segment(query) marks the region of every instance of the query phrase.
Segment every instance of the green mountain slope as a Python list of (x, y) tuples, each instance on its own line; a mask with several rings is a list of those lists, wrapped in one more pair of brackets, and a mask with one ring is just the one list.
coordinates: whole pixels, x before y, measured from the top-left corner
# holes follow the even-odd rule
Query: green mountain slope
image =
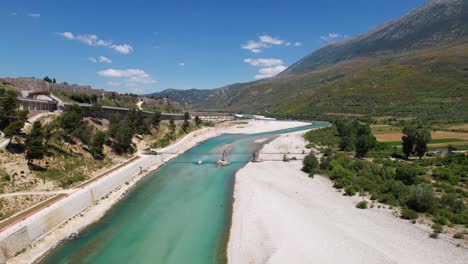
[(243, 88), (207, 102), (204, 108), (241, 112), (261, 113), (284, 117), (309, 118), (318, 116), (338, 114), (387, 115), (418, 117), (426, 119), (438, 119), (463, 120), (468, 119), (468, 54), (468, 41), (463, 43), (404, 53), (397, 56), (383, 58), (361, 58), (349, 61), (304, 74), (288, 76), (264, 83)]
[(311, 71), (327, 65), (332, 65), (347, 60), (362, 56), (384, 56), (411, 50), (427, 48), (436, 46), (444, 42), (457, 41), (460, 37), (468, 35), (468, 0), (431, 0), (421, 7), (400, 18), (384, 24), (374, 29), (367, 33), (353, 37), (343, 41), (332, 43), (307, 56), (284, 71), (280, 76), (284, 76), (303, 73)]

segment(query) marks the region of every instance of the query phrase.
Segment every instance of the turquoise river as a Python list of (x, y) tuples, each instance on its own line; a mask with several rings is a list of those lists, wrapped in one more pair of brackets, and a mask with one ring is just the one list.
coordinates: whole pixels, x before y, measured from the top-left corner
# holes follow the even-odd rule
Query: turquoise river
[[(315, 122), (310, 125), (301, 127), (257, 134), (227, 134), (206, 140), (170, 161), (143, 179), (100, 220), (80, 233), (78, 237), (62, 243), (43, 258), (41, 263), (148, 263), (175, 264), (186, 263), (197, 264), (226, 263), (226, 245), (228, 239), (231, 215), (233, 186), (235, 172), (245, 165), (250, 160), (252, 153), (261, 146), (254, 141), (264, 138), (273, 139), (278, 134), (328, 126), (326, 122)], [(230, 165), (223, 167), (216, 167), (215, 163), (224, 149), (229, 150)], [(204, 160), (203, 166), (195, 164), (197, 160)]]

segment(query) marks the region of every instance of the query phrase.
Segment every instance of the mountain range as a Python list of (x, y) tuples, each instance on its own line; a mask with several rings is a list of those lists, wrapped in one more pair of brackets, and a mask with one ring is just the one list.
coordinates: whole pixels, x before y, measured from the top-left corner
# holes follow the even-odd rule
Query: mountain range
[(159, 96), (167, 96), (189, 108), (218, 111), (257, 113), (280, 117), (308, 118), (335, 115), (389, 115), (415, 117), (430, 119), (446, 118), (451, 119), (468, 119), (468, 95), (468, 0), (430, 0), (422, 6), (398, 19), (386, 23), (364, 34), (358, 35), (342, 41), (331, 43), (313, 52), (291, 66), (275, 77), (257, 82), (230, 85), (220, 88), (208, 90), (167, 90), (152, 95)]

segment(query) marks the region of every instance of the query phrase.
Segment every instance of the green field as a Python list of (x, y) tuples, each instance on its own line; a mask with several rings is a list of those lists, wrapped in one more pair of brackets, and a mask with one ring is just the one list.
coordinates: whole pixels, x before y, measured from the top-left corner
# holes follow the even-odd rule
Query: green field
[[(442, 139), (433, 139), (428, 143), (431, 144), (448, 143), (457, 142), (461, 142), (466, 141), (466, 140), (451, 138), (446, 138)], [(384, 144), (391, 147), (396, 146), (401, 146), (402, 142), (400, 141), (393, 141), (391, 142), (383, 142), (383, 144)], [(441, 147), (444, 148), (446, 147)]]

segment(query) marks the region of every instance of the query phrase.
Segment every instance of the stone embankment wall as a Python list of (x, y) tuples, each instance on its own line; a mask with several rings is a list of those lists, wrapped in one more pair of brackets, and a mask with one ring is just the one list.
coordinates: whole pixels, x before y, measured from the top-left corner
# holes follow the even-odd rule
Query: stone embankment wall
[(31, 78), (0, 78), (0, 82), (6, 82), (11, 84), (15, 86), (21, 90), (34, 91), (34, 92), (55, 90), (80, 93), (100, 95), (107, 95), (111, 96), (112, 92), (108, 92), (101, 89), (94, 89), (90, 86), (84, 86), (73, 84), (73, 85), (62, 83), (50, 83), (45, 81), (41, 79)]
[(139, 173), (140, 169), (162, 161), (162, 156), (143, 156), (143, 157), (110, 173), (110, 174), (82, 187), (73, 193), (38, 211), (28, 217), (13, 224), (0, 231), (0, 263), (5, 263), (5, 261), (25, 249), (35, 241), (44, 236), (54, 228), (62, 224), (108, 194), (115, 189)]

